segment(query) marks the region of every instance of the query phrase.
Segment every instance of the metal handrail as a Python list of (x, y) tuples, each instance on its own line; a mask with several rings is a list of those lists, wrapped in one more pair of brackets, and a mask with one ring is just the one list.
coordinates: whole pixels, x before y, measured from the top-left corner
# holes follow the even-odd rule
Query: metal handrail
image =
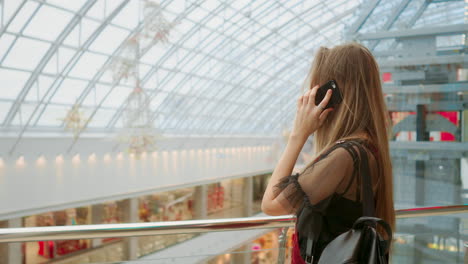
[[(282, 216), (248, 217), (238, 218), (213, 219), (158, 222), (140, 223), (112, 224), (88, 225), (62, 226), (38, 227), (12, 228), (0, 228), (0, 243), (13, 242), (25, 242), (51, 240), (89, 239), (98, 238), (123, 237), (134, 237), (152, 235), (159, 235), (183, 233), (197, 233), (259, 229), (265, 229), (287, 227), (294, 227), (295, 216), (291, 215), (284, 215)], [(456, 205), (452, 206), (426, 207), (396, 210), (396, 214), (397, 218), (407, 218), (444, 215), (464, 213), (468, 213), (468, 205)]]

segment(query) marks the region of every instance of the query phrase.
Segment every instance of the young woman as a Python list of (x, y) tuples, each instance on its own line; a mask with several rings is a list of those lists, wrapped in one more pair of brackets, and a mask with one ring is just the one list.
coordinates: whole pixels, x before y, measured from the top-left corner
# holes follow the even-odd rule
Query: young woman
[[(306, 206), (313, 216), (324, 218), (319, 238), (313, 250), (314, 263), (318, 262), (321, 253), (326, 245), (338, 235), (349, 230), (356, 219), (363, 215), (360, 186), (362, 173), (359, 168), (362, 160), (367, 156), (370, 177), (373, 184), (376, 216), (384, 220), (395, 230), (395, 216), (393, 202), (392, 166), (389, 151), (389, 141), (392, 126), (383, 96), (378, 65), (370, 51), (365, 47), (357, 43), (347, 43), (330, 49), (322, 47), (318, 50), (306, 80), (307, 91), (297, 101), (297, 111), (292, 130), (286, 147), (274, 171), (266, 189), (262, 202), (262, 211), (269, 215), (283, 215), (295, 213), (298, 217)], [(336, 81), (343, 98), (341, 103), (331, 108), (324, 110), (331, 97), (330, 90), (319, 105), (314, 105), (317, 88), (332, 79)], [(314, 223), (297, 223), (293, 239), (292, 263), (304, 263), (307, 236), (301, 230)], [(312, 133), (313, 137), (315, 158), (298, 173), (292, 175), (293, 168), (304, 143)], [(365, 150), (366, 155), (360, 155), (360, 148)]]

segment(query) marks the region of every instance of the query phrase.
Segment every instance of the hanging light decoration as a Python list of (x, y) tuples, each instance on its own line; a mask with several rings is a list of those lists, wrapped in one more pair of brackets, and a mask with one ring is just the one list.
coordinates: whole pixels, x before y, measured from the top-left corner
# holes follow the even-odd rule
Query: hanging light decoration
[(149, 105), (150, 101), (148, 95), (137, 85), (126, 100), (122, 118), (124, 125), (122, 138), (128, 145), (128, 152), (135, 155), (138, 158), (144, 153), (156, 150), (155, 143), (158, 136), (157, 132), (153, 125), (151, 118), (151, 110)]
[(168, 43), (168, 38), (172, 28), (179, 22), (175, 21), (171, 22), (164, 16), (163, 11), (161, 5), (155, 2), (149, 1), (145, 1), (144, 9), (143, 14), (144, 12), (145, 21), (144, 28), (142, 32), (143, 36), (152, 40), (158, 42)]
[(169, 34), (171, 30), (177, 22), (170, 22), (164, 17), (162, 7), (157, 3), (146, 0), (143, 9), (142, 31), (137, 33), (126, 42), (122, 48), (120, 53), (116, 56), (111, 65), (114, 82), (118, 82), (122, 80), (134, 79), (135, 83), (134, 88), (124, 103), (125, 106), (122, 113), (123, 128), (120, 134), (120, 139), (128, 145), (128, 152), (139, 159), (143, 153), (155, 151), (155, 141), (160, 137), (153, 125), (152, 116), (152, 112), (150, 108), (150, 99), (140, 85), (139, 64), (140, 52), (150, 49), (154, 45), (159, 42), (167, 43)]
[(90, 118), (85, 118), (83, 113), (79, 104), (74, 104), (70, 110), (69, 110), (64, 118), (59, 119), (63, 121), (65, 126), (65, 130), (73, 132), (74, 138), (78, 137), (79, 133), (83, 130), (86, 124), (86, 123), (90, 121)]
[(122, 80), (126, 80), (131, 77), (136, 77), (136, 71), (138, 63), (137, 53), (137, 49), (139, 49), (139, 41), (136, 35), (126, 41), (123, 46), (121, 51), (118, 55), (114, 57), (111, 63), (111, 67), (113, 80), (115, 82)]

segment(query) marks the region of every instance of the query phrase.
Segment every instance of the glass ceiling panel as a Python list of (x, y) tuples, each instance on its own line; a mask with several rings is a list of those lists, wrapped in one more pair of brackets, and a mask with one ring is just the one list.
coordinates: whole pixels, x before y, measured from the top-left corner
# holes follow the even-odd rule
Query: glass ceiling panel
[(139, 19), (140, 21), (139, 17), (140, 1), (130, 1), (124, 8), (112, 21), (115, 24), (126, 28), (131, 29), (135, 28), (138, 25)]
[[(9, 25), (8, 30), (10, 32), (18, 33), (25, 27), (26, 23), (30, 20), (34, 13), (39, 8), (39, 4), (36, 4), (38, 3), (32, 1), (28, 1), (21, 9), (18, 14), (14, 17), (11, 24)], [(13, 2), (11, 1), (5, 1), (8, 2)]]
[(40, 75), (29, 91), (25, 99), (26, 101), (33, 102), (37, 102), (41, 100), (46, 94), (50, 86), (51, 86), (55, 79), (51, 77), (43, 75)]
[(63, 8), (68, 9), (72, 11), (78, 11), (86, 2), (86, 0), (75, 0), (71, 1), (55, 0), (47, 0), (47, 2), (53, 5), (59, 6)]
[(8, 102), (0, 101), (0, 122), (3, 122), (12, 104), (12, 102)]
[(11, 17), (20, 5), (21, 3), (21, 1), (2, 1), (4, 9), (2, 9), (2, 14), (0, 14), (4, 17), (2, 17), (3, 21), (7, 21), (11, 19)]
[(55, 75), (63, 71), (65, 67), (70, 61), (75, 54), (77, 52), (73, 50), (68, 48), (59, 48), (58, 52), (55, 53), (44, 68), (43, 72), (46, 73), (54, 74)]
[(56, 127), (61, 125), (63, 121), (62, 121), (66, 114), (70, 109), (70, 107), (66, 106), (49, 104), (46, 108), (40, 119), (38, 120), (37, 125), (37, 126)]
[[(142, 86), (151, 99), (150, 106), (156, 127), (163, 123), (173, 133), (239, 133), (276, 134), (272, 129), (282, 126), (266, 126), (273, 119), (287, 118), (283, 112), (294, 107), (294, 99), (313, 58), (313, 52), (321, 45), (335, 45), (343, 42), (344, 30), (353, 23), (361, 12), (350, 10), (359, 6), (364, 1), (265, 1), (220, 1), (216, 0), (202, 1), (197, 7), (192, 0), (160, 1), (165, 18), (172, 22), (178, 16), (179, 22), (170, 31), (167, 43), (158, 42), (144, 51), (138, 64)], [(55, 127), (61, 130), (62, 119), (78, 99), (87, 115), (95, 114), (89, 128), (122, 127), (121, 116), (125, 100), (133, 89), (135, 81), (130, 78), (123, 80), (115, 87), (112, 69), (105, 64), (111, 56), (120, 55), (115, 51), (129, 35), (134, 34), (138, 24), (143, 18), (144, 1), (131, 0), (112, 18), (108, 17), (123, 1), (97, 1), (72, 30), (62, 43), (55, 43), (60, 33), (87, 1), (50, 1), (27, 1), (0, 38), (0, 79), (9, 87), (0, 93), (0, 121), (4, 120), (15, 99), (19, 109), (7, 125), (21, 125), (36, 108), (37, 102), (45, 99), (44, 111), (37, 121), (37, 127)], [(432, 3), (413, 27), (424, 27), (428, 25), (464, 23), (464, 1)], [(359, 32), (373, 32), (381, 29), (402, 0), (381, 1)], [(394, 24), (394, 28), (401, 28), (409, 22), (424, 0), (411, 1)], [(3, 27), (22, 1), (4, 1)], [(393, 45), (393, 40), (379, 42), (377, 48), (384, 51)], [(47, 59), (44, 68), (36, 75), (31, 75), (42, 59)], [(44, 58), (47, 50), (58, 44), (57, 51), (48, 58)], [(32, 83), (26, 88), (26, 81), (32, 76)], [(96, 83), (91, 83), (94, 77), (99, 77)], [(60, 85), (55, 93), (54, 83)], [(254, 123), (251, 115), (257, 112)], [(82, 46), (87, 42), (92, 44), (88, 47)], [(451, 40), (444, 41), (448, 43), (459, 43)], [(93, 33), (100, 33), (92, 40)], [(51, 94), (44, 98), (51, 87)], [(168, 113), (161, 117), (160, 112)]]
[(109, 57), (105, 56), (96, 54), (95, 53), (85, 52), (70, 73), (70, 76), (89, 79), (93, 77), (96, 72), (101, 68), (107, 59)]
[[(104, 100), (105, 95), (109, 92), (111, 88), (109, 85), (97, 84), (92, 88), (92, 89), (85, 99), (82, 104), (84, 106), (97, 106), (100, 101)], [(104, 102), (103, 106), (107, 107), (111, 106), (115, 105), (113, 104), (109, 105), (108, 103), (112, 100), (108, 100)]]
[(22, 125), (26, 123), (30, 117), (34, 112), (36, 105), (34, 104), (30, 104), (24, 103), (20, 106), (18, 115), (16, 115), (12, 122), (12, 125)]
[[(104, 101), (103, 106), (108, 107), (114, 107), (116, 108), (122, 105), (128, 97), (132, 90), (131, 88), (120, 86), (116, 86), (109, 95)], [(103, 87), (101, 86), (96, 86), (99, 87)]]
[(34, 70), (35, 68), (50, 46), (50, 44), (40, 41), (30, 39), (22, 37), (19, 37), (5, 59), (2, 64), (2, 65), (15, 68), (29, 70)]
[(89, 124), (89, 128), (103, 127), (108, 123), (114, 114), (115, 114), (116, 110), (112, 110), (101, 108), (100, 108), (92, 118)]
[(129, 35), (129, 31), (125, 30), (109, 25), (105, 28), (92, 44), (89, 49), (93, 51), (101, 52), (110, 55), (114, 52), (125, 39)]
[(399, 17), (392, 26), (391, 29), (392, 30), (398, 29), (407, 28), (409, 23), (416, 13), (421, 6), (426, 0), (411, 0), (413, 1), (409, 1), (407, 8), (401, 13)]
[(463, 24), (465, 16), (464, 9), (465, 5), (466, 5), (465, 1), (446, 1), (448, 2), (435, 3), (431, 3), (421, 17), (415, 24), (414, 28), (417, 28), (429, 25), (439, 25), (459, 24)]
[[(74, 28), (64, 41), (64, 44), (70, 45), (76, 47), (78, 47), (84, 43), (99, 26), (100, 24), (97, 22), (87, 18), (82, 18), (80, 21), (79, 25), (75, 27)], [(98, 1), (98, 3), (100, 2), (102, 1)]]
[[(58, 37), (60, 33), (69, 22), (73, 16), (73, 14), (60, 10), (56, 8), (45, 6), (41, 6), (41, 7), (35, 16), (31, 20), (31, 21), (26, 28), (23, 33), (26, 35), (50, 41), (54, 41)], [(52, 24), (56, 25), (52, 27), (49, 26)]]
[(2, 87), (0, 95), (2, 99), (12, 99), (12, 100), (16, 99), (19, 93), (29, 77), (31, 73), (12, 70), (4, 69), (0, 68), (0, 79), (2, 82)]
[(4, 55), (6, 55), (6, 53), (15, 39), (15, 38), (13, 35), (5, 33), (0, 38), (0, 58), (3, 58)]
[(61, 85), (50, 101), (51, 103), (68, 104), (72, 105), (76, 102), (78, 98), (85, 88), (88, 83), (88, 81), (84, 81), (75, 79), (66, 78), (62, 83)]

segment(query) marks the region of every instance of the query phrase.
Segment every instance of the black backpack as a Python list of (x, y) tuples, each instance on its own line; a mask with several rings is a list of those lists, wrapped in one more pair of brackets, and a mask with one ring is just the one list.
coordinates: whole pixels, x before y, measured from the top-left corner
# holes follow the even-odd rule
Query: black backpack
[[(357, 219), (350, 230), (341, 234), (328, 243), (322, 252), (318, 261), (319, 264), (342, 264), (347, 263), (386, 264), (388, 261), (388, 252), (392, 238), (392, 231), (389, 225), (382, 219), (375, 217), (375, 206), (372, 188), (372, 180), (367, 172), (369, 171), (367, 155), (366, 151), (358, 143), (357, 145), (361, 154), (363, 170), (365, 170), (362, 177), (361, 187), (363, 192), (363, 216)], [(306, 249), (306, 263), (315, 263), (312, 254), (312, 250), (315, 239), (320, 234), (313, 234), (313, 232), (309, 232)], [(380, 234), (376, 230), (377, 225), (381, 225), (387, 234), (388, 239), (384, 240)], [(318, 225), (312, 230), (321, 230), (321, 221), (317, 221)]]

